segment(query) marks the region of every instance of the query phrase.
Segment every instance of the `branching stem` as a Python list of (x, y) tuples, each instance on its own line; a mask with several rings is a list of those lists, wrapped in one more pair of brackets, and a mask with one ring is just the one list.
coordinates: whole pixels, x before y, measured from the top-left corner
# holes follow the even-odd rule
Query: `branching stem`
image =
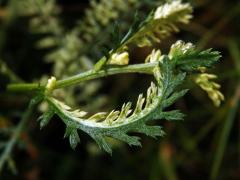
[[(155, 63), (147, 63), (134, 65), (120, 66), (111, 66), (99, 71), (91, 70), (70, 77), (62, 80), (57, 81), (56, 84), (55, 89), (57, 89), (75, 85), (84, 81), (86, 81), (103, 77), (116, 74), (129, 73), (137, 73), (152, 74), (153, 72), (154, 67), (158, 66), (158, 62), (153, 62)], [(22, 92), (38, 90), (43, 90), (45, 87), (45, 85), (41, 85), (37, 83), (21, 83), (17, 84), (10, 84), (6, 87), (8, 91), (18, 92)]]

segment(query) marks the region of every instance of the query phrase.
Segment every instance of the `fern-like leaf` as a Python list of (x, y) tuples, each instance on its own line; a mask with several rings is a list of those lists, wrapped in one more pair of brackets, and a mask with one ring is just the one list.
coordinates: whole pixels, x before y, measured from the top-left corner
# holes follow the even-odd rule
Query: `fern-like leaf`
[(184, 42), (180, 40), (173, 44), (169, 53), (169, 57), (174, 61), (176, 61), (176, 66), (180, 67), (182, 71), (199, 71), (199, 67), (203, 67), (203, 66), (208, 68), (212, 66), (214, 63), (218, 61), (218, 60), (221, 56), (219, 52), (217, 51), (212, 51), (212, 49), (208, 49), (203, 51), (198, 51), (194, 45), (190, 43), (184, 43)]
[(173, 120), (182, 120), (184, 116), (179, 110), (164, 111), (165, 108), (173, 104), (176, 100), (185, 95), (188, 90), (184, 90), (176, 91), (176, 88), (183, 83), (187, 73), (192, 73), (193, 68), (186, 68), (184, 61), (188, 61), (190, 63), (196, 60), (200, 55), (204, 53), (209, 62), (203, 63), (196, 63), (193, 67), (197, 69), (204, 67), (208, 67), (209, 63), (211, 64), (215, 62), (215, 58), (211, 58), (212, 54), (208, 51), (198, 52), (191, 48), (191, 52), (192, 56), (188, 56), (188, 50), (184, 53), (183, 49), (179, 50), (183, 53), (173, 53), (173, 48), (168, 55), (161, 55), (160, 51), (154, 50), (146, 60), (146, 63), (158, 62), (158, 64), (153, 70), (153, 74), (155, 78), (155, 82), (152, 82), (146, 93), (146, 97), (142, 94), (140, 94), (135, 106), (133, 107), (131, 102), (125, 103), (122, 106), (121, 110), (113, 110), (109, 112), (100, 112), (90, 116), (89, 117), (88, 113), (79, 109), (75, 110), (64, 103), (48, 95), (45, 98), (52, 110), (63, 120), (67, 127), (65, 136), (68, 137), (72, 148), (75, 148), (77, 144), (80, 140), (78, 134), (78, 130), (82, 130), (91, 136), (101, 148), (110, 153), (112, 152), (110, 145), (107, 141), (105, 137), (111, 137), (125, 142), (131, 145), (139, 146), (141, 145), (139, 137), (129, 135), (128, 132), (133, 132), (142, 133), (152, 137), (163, 136), (164, 132), (160, 126), (154, 126), (148, 125), (148, 121), (160, 119)]
[(111, 153), (110, 147), (106, 141), (105, 137), (109, 136), (126, 142), (131, 145), (140, 145), (139, 138), (127, 135), (127, 133), (131, 131), (144, 133), (150, 136), (162, 136), (163, 132), (160, 127), (154, 127), (148, 126), (144, 123), (148, 120), (151, 119), (150, 114), (159, 106), (161, 99), (156, 97), (160, 96), (159, 95), (158, 88), (153, 82), (148, 90), (148, 95), (146, 98), (146, 104), (145, 99), (142, 94), (139, 97), (136, 105), (134, 109), (131, 109), (131, 103), (124, 103), (120, 111), (114, 111), (114, 110), (109, 113), (101, 112), (87, 118), (86, 113), (82, 113), (82, 111), (73, 110), (68, 106), (56, 99), (49, 97), (46, 99), (51, 107), (55, 108), (55, 113), (63, 119), (68, 128), (73, 129), (80, 129), (84, 131), (90, 135), (100, 146), (102, 148), (108, 152)]
[[(101, 148), (110, 153), (111, 153), (110, 145), (106, 142), (106, 137), (112, 137), (120, 140), (132, 145), (140, 146), (139, 138), (134, 136), (129, 136), (127, 132), (136, 132), (143, 133), (152, 137), (161, 136), (164, 134), (160, 126), (149, 126), (145, 123), (153, 117), (156, 110), (159, 106), (161, 101), (161, 91), (159, 91), (160, 86), (152, 83), (147, 92), (147, 97), (145, 98), (140, 94), (136, 104), (135, 108), (131, 108), (132, 104), (130, 102), (123, 104), (121, 110), (117, 111), (114, 110), (109, 113), (101, 112), (91, 116), (87, 118), (87, 113), (83, 111), (79, 110), (74, 110), (62, 102), (52, 97), (45, 97), (50, 107), (54, 109), (56, 114), (63, 120), (67, 127), (67, 130), (66, 136), (68, 136), (72, 147), (75, 148), (76, 144), (72, 142), (78, 142), (78, 136), (76, 136), (77, 128), (89, 134), (97, 143)], [(74, 131), (74, 135), (70, 136), (72, 131)], [(72, 141), (75, 136), (76, 140)]]

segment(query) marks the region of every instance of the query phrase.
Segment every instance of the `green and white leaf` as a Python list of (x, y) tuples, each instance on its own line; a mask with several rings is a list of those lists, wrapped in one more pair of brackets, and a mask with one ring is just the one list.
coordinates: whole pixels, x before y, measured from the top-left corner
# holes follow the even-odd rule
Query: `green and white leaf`
[[(110, 137), (121, 140), (131, 145), (140, 145), (139, 138), (137, 137), (128, 135), (129, 132), (136, 132), (143, 133), (149, 136), (155, 137), (158, 136), (162, 136), (164, 133), (160, 126), (151, 126), (146, 124), (148, 120), (156, 119), (159, 117), (164, 118), (164, 113), (163, 115), (162, 110), (161, 103), (168, 104), (177, 98), (170, 98), (171, 92), (167, 92), (163, 89), (175, 89), (174, 83), (179, 84), (179, 78), (175, 79), (175, 75), (171, 74), (174, 71), (170, 70), (174, 67), (169, 63), (169, 59), (160, 61), (159, 60), (160, 66), (157, 66), (155, 71), (156, 77), (161, 79), (156, 79), (157, 84), (151, 82), (151, 86), (148, 89), (146, 98), (143, 97), (143, 94), (140, 94), (136, 104), (134, 108), (132, 108), (132, 103), (130, 102), (123, 104), (121, 110), (117, 111), (114, 110), (108, 113), (104, 112), (97, 113), (89, 117), (88, 118), (87, 113), (81, 110), (74, 110), (70, 107), (62, 102), (52, 97), (48, 96), (47, 95), (46, 100), (51, 108), (54, 109), (55, 113), (63, 120), (69, 130), (66, 136), (69, 137), (70, 143), (73, 148), (75, 148), (78, 141), (79, 143), (79, 137), (75, 134), (77, 134), (77, 128), (85, 132), (91, 136), (98, 144), (102, 148), (108, 152), (111, 153), (110, 145), (106, 142), (106, 137)], [(160, 68), (165, 69), (160, 76), (156, 74), (158, 74)], [(167, 119), (171, 119), (168, 116)], [(168, 103), (163, 103), (166, 101)], [(183, 80), (184, 78), (180, 79)]]
[[(64, 103), (51, 96), (47, 92), (45, 99), (50, 107), (50, 111), (42, 116), (41, 126), (43, 126), (48, 122), (50, 117), (55, 113), (62, 119), (66, 126), (66, 130), (65, 137), (69, 137), (70, 144), (72, 148), (75, 148), (80, 140), (78, 134), (78, 130), (83, 131), (92, 137), (102, 149), (110, 153), (112, 152), (111, 148), (106, 139), (108, 136), (125, 142), (130, 145), (140, 146), (141, 145), (139, 137), (129, 135), (129, 132), (133, 132), (142, 133), (148, 136), (155, 137), (164, 135), (164, 132), (161, 126), (147, 124), (152, 120), (166, 119), (170, 121), (175, 120), (182, 120), (184, 116), (179, 110), (164, 111), (164, 109), (170, 106), (180, 98), (186, 94), (188, 90), (184, 89), (178, 91), (177, 87), (182, 84), (187, 74), (190, 74), (194, 70), (208, 67), (214, 63), (220, 57), (218, 52), (205, 51), (199, 52), (195, 50), (194, 46), (189, 43), (178, 41), (172, 47), (168, 55), (161, 55), (160, 50), (153, 50), (151, 54), (145, 60), (146, 63), (157, 63), (153, 70), (153, 75), (156, 82), (152, 82), (145, 95), (141, 94), (139, 96), (135, 106), (132, 106), (133, 102), (123, 103), (121, 110), (113, 110), (109, 112), (99, 112), (93, 115), (87, 115), (90, 114), (80, 109), (75, 110)], [(53, 87), (48, 84), (47, 87)], [(49, 81), (50, 84), (53, 81)]]

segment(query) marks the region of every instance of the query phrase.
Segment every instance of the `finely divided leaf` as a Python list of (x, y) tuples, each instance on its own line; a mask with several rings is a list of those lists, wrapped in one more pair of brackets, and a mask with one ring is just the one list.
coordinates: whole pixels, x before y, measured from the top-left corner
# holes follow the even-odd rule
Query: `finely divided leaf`
[(217, 51), (212, 51), (212, 49), (208, 49), (203, 51), (200, 51), (195, 48), (195, 46), (190, 43), (185, 43), (182, 41), (178, 41), (174, 44), (173, 44), (169, 53), (169, 56), (172, 61), (174, 61), (174, 62), (179, 70), (180, 70), (188, 72), (195, 71), (199, 71), (199, 68), (206, 67), (208, 68), (218, 61), (221, 56), (219, 52)]

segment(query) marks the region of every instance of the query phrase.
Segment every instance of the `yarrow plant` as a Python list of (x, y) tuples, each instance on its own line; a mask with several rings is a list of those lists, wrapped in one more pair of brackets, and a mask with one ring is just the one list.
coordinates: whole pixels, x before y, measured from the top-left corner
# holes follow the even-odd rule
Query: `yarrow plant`
[[(219, 90), (220, 85), (212, 81), (217, 75), (206, 74), (206, 70), (219, 60), (220, 53), (211, 49), (200, 51), (191, 43), (186, 43), (180, 40), (173, 44), (170, 49), (168, 54), (162, 54), (159, 49), (153, 49), (152, 51), (142, 64), (133, 64), (129, 65), (129, 45), (136, 45), (140, 47), (148, 46), (152, 46), (156, 43), (160, 43), (162, 39), (169, 37), (174, 32), (179, 31), (178, 24), (187, 24), (192, 17), (192, 7), (187, 3), (183, 3), (178, 0), (162, 5), (148, 15), (144, 21), (137, 20), (132, 26), (124, 37), (120, 39), (114, 48), (108, 50), (106, 54), (95, 65), (93, 69), (58, 81), (55, 77), (49, 78), (47, 84), (9, 84), (7, 90), (13, 92), (25, 92), (29, 91), (33, 92), (34, 96), (30, 103), (28, 112), (32, 111), (33, 107), (41, 102), (47, 103), (47, 109), (39, 119), (41, 129), (46, 126), (56, 113), (66, 126), (66, 131), (64, 137), (68, 137), (71, 147), (74, 149), (80, 141), (78, 133), (82, 131), (86, 133), (94, 139), (99, 146), (108, 153), (112, 153), (112, 149), (106, 138), (111, 137), (135, 146), (141, 146), (140, 138), (129, 134), (131, 132), (142, 133), (148, 136), (153, 137), (163, 136), (165, 134), (161, 126), (148, 124), (154, 120), (170, 120), (168, 121), (182, 120), (184, 116), (179, 110), (164, 110), (188, 92), (188, 89), (180, 89), (180, 85), (184, 83), (184, 80), (193, 74), (194, 80), (202, 89), (206, 91), (216, 106), (219, 106), (224, 97)], [(94, 79), (122, 73), (139, 73), (151, 75), (154, 79), (145, 93), (139, 95), (136, 103), (127, 102), (122, 105), (121, 109), (108, 112), (99, 112), (93, 115), (88, 115), (89, 113), (80, 108), (75, 109), (71, 107), (54, 95), (54, 90), (72, 86)], [(28, 113), (24, 118), (28, 118)]]

